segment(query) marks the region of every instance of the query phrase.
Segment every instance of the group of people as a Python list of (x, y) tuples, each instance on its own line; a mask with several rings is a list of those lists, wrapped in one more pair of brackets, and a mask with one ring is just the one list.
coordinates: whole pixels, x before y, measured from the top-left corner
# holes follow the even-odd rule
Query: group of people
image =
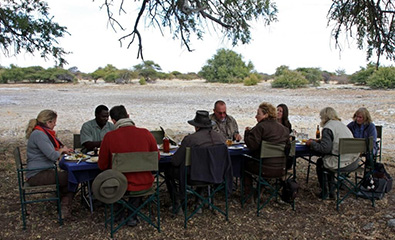
[[(100, 148), (98, 165), (101, 170), (110, 169), (113, 153), (139, 152), (146, 152), (159, 151), (155, 138), (147, 129), (136, 127), (123, 105), (115, 106), (110, 109), (103, 105), (99, 105), (95, 110), (95, 118), (83, 124), (80, 132), (80, 136), (83, 153)], [(166, 183), (170, 195), (176, 203), (181, 199), (175, 199), (180, 195), (175, 182), (179, 177), (180, 168), (185, 162), (185, 147), (203, 147), (224, 144), (228, 138), (238, 142), (243, 139), (239, 131), (237, 121), (231, 116), (227, 114), (225, 102), (220, 100), (214, 103), (213, 114), (203, 110), (197, 111), (194, 119), (187, 122), (195, 128), (195, 132), (185, 137), (178, 149), (172, 157), (171, 165), (165, 169)], [(324, 169), (337, 169), (337, 160), (330, 154), (337, 154), (339, 138), (349, 137), (364, 138), (373, 136), (375, 143), (377, 135), (375, 126), (367, 109), (362, 107), (356, 111), (350, 124), (344, 125), (333, 108), (327, 107), (320, 111), (322, 134), (322, 139), (309, 139), (306, 144), (313, 150), (322, 154), (317, 163), (317, 173), (321, 188), (320, 196), (327, 192), (333, 178), (328, 176), (328, 187), (322, 182)], [(50, 110), (42, 110), (35, 119), (30, 120), (26, 131), (27, 145), (27, 168), (49, 167), (61, 158), (62, 154), (72, 153), (73, 149), (66, 147), (56, 136), (54, 129), (57, 119), (57, 112)], [(255, 118), (257, 122), (254, 127), (245, 127), (244, 140), (252, 155), (259, 156), (262, 140), (273, 143), (283, 143), (289, 146), (292, 126), (289, 120), (289, 113), (288, 108), (284, 103), (274, 107), (271, 103), (264, 102), (259, 105)], [(154, 179), (150, 171), (139, 173), (125, 173), (128, 183), (127, 191), (139, 191), (151, 188)], [(58, 174), (60, 189), (62, 196), (62, 212), (65, 218), (70, 215), (70, 206), (74, 193), (67, 190), (67, 172), (59, 171)], [(49, 170), (28, 172), (26, 176), (29, 185), (42, 185), (55, 183), (55, 173)], [(273, 177), (281, 176), (285, 170), (281, 159), (272, 159), (262, 165), (262, 176)], [(344, 159), (340, 166), (346, 169), (358, 164), (358, 156), (352, 156)], [(255, 162), (246, 161), (245, 169), (251, 172), (258, 172), (258, 167)], [(251, 189), (251, 179), (246, 175), (246, 195)], [(128, 225), (133, 226), (137, 225), (139, 219), (135, 218), (129, 220)], [(137, 198), (131, 200), (132, 205), (139, 206), (141, 199)], [(329, 188), (330, 197), (333, 197), (333, 191)], [(375, 152), (378, 146), (374, 146)]]

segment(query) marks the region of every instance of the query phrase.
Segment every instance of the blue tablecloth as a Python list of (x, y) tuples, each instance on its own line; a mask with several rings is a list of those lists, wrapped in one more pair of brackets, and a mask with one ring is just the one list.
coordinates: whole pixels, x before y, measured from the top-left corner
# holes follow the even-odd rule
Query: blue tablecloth
[(68, 161), (63, 158), (62, 159), (59, 164), (60, 168), (66, 170), (68, 173), (68, 189), (69, 191), (76, 192), (78, 188), (78, 184), (84, 182), (90, 181), (94, 179), (101, 171), (98, 167), (97, 163), (87, 163), (83, 161), (81, 161), (78, 165), (76, 161)]
[[(101, 171), (98, 167), (97, 163), (87, 163), (82, 161), (78, 164), (74, 161), (67, 161), (62, 158), (59, 164), (60, 168), (66, 170), (68, 173), (68, 187), (69, 191), (76, 192), (78, 188), (78, 184), (81, 183), (93, 180)], [(250, 152), (248, 148), (244, 148), (242, 144), (238, 145), (233, 145), (229, 150), (232, 162), (233, 173), (234, 177), (241, 177), (241, 168), (244, 156), (242, 155)], [(296, 157), (310, 156), (310, 150), (307, 146), (298, 144), (296, 146)], [(177, 149), (172, 149), (169, 154), (161, 155), (160, 164), (160, 168), (165, 164), (169, 164), (171, 160), (171, 156)]]

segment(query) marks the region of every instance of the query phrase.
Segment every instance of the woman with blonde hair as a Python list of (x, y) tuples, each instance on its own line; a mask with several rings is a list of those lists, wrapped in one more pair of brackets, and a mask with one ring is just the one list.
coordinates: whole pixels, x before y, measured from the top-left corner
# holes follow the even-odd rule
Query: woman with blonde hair
[[(52, 167), (55, 162), (58, 161), (61, 155), (72, 151), (72, 150), (63, 145), (56, 137), (54, 129), (57, 119), (57, 113), (51, 110), (42, 110), (38, 115), (36, 119), (31, 119), (26, 130), (26, 138), (28, 139), (27, 148), (27, 169)], [(63, 217), (68, 217), (70, 213), (70, 206), (74, 193), (68, 191), (67, 187), (68, 183), (68, 177), (67, 172), (62, 171), (58, 171), (58, 178), (60, 187), (60, 191), (62, 195), (62, 211)], [(54, 170), (44, 170), (30, 171), (26, 174), (27, 181), (31, 186), (40, 185), (48, 185), (56, 183), (55, 174)]]
[[(341, 121), (336, 111), (330, 107), (326, 107), (320, 111), (321, 125), (323, 128), (321, 141), (316, 141), (311, 139), (306, 142), (306, 145), (311, 147), (309, 148), (324, 155), (317, 160), (316, 167), (317, 174), (321, 189), (321, 191), (318, 196), (321, 198), (326, 198), (329, 189), (329, 198), (334, 200), (334, 174), (330, 171), (328, 175), (327, 174), (328, 181), (324, 181), (324, 175), (323, 173), (325, 170), (334, 170), (338, 169), (338, 158), (334, 155), (338, 155), (339, 145), (339, 138), (353, 138), (351, 131)], [(348, 154), (341, 157), (340, 169), (347, 171), (350, 171), (358, 167), (359, 159), (359, 154)]]
[(377, 143), (377, 133), (375, 124), (373, 122), (369, 112), (366, 108), (362, 107), (363, 108), (359, 108), (354, 114), (353, 117), (353, 121), (348, 124), (347, 126), (351, 131), (352, 132), (354, 137), (357, 138), (368, 138), (373, 135), (374, 144), (373, 153), (375, 156), (377, 153), (378, 148)]

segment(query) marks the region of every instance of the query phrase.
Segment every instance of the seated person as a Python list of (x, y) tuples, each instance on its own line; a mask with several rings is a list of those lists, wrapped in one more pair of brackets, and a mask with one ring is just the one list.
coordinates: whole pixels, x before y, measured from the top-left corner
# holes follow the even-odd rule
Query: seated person
[(366, 108), (360, 108), (354, 113), (353, 117), (353, 121), (348, 124), (347, 126), (351, 131), (355, 139), (356, 138), (368, 138), (373, 135), (373, 140), (374, 144), (373, 149), (373, 154), (376, 155), (378, 150), (377, 141), (377, 133), (375, 124), (373, 122), (369, 112)]
[(189, 124), (195, 127), (195, 133), (188, 135), (183, 139), (179, 148), (172, 157), (171, 166), (169, 166), (165, 169), (166, 183), (171, 198), (178, 207), (184, 195), (184, 190), (183, 186), (179, 186), (179, 190), (177, 190), (175, 180), (180, 180), (180, 168), (184, 167), (185, 163), (185, 159), (186, 147), (206, 147), (215, 145), (220, 144), (224, 144), (226, 140), (222, 135), (212, 129), (212, 128), (215, 123), (209, 119), (209, 112), (200, 110), (202, 111), (196, 111), (196, 115), (194, 119), (188, 121)]
[[(115, 153), (142, 152), (147, 152), (158, 151), (158, 161), (160, 157), (155, 138), (153, 136), (147, 129), (136, 127), (134, 123), (130, 118), (124, 106), (121, 105), (113, 107), (110, 111), (111, 120), (115, 125), (116, 130), (107, 133), (104, 137), (101, 146), (98, 163), (99, 168), (102, 170), (110, 169), (112, 162), (112, 154)], [(152, 187), (154, 180), (153, 174), (149, 171), (147, 172), (125, 173), (128, 183), (127, 191), (139, 191), (146, 190)], [(129, 198), (129, 203), (137, 208), (141, 203), (141, 197), (137, 197), (135, 198)], [(126, 223), (130, 226), (136, 226), (139, 222), (136, 215)], [(132, 213), (128, 210), (130, 215)]]
[[(285, 104), (279, 104), (277, 107), (277, 121), (289, 129), (290, 133), (292, 133), (292, 126), (288, 118), (289, 113), (288, 108)], [(287, 157), (287, 169), (291, 169), (291, 168), (293, 164), (293, 158), (291, 157)]]
[(239, 134), (237, 121), (231, 116), (226, 114), (226, 105), (224, 101), (220, 100), (219, 100), (215, 102), (214, 108), (213, 111), (215, 112), (208, 117), (215, 122), (213, 129), (221, 134), (226, 138), (224, 139), (230, 139), (234, 140), (239, 141), (242, 139), (241, 135)]
[[(245, 131), (244, 140), (248, 148), (252, 151), (252, 155), (256, 158), (260, 157), (261, 144), (263, 140), (271, 143), (278, 144), (284, 143), (289, 150), (289, 129), (278, 122), (277, 117), (276, 108), (269, 103), (263, 102), (258, 106), (256, 117), (257, 123), (253, 128), (247, 127)], [(271, 159), (266, 159), (262, 166), (262, 176), (272, 177), (282, 177), (285, 173), (284, 158), (273, 158)], [(259, 174), (259, 165), (256, 161), (248, 160), (245, 165), (245, 169), (256, 174)], [(245, 175), (245, 193), (247, 197), (250, 193), (252, 184), (252, 179), (250, 175)]]
[(114, 124), (109, 122), (109, 117), (108, 108), (103, 105), (99, 105), (95, 110), (95, 119), (90, 120), (82, 125), (80, 132), (80, 140), (83, 147), (81, 151), (86, 154), (88, 151), (92, 151), (96, 148), (100, 148), (101, 142), (103, 138), (106, 133), (115, 129)]
[[(57, 113), (51, 110), (43, 110), (38, 115), (36, 119), (31, 119), (26, 130), (26, 138), (28, 139), (27, 148), (27, 169), (52, 167), (54, 163), (58, 161), (62, 154), (67, 154), (73, 151), (65, 146), (56, 138), (55, 131), (53, 130), (56, 125), (57, 117)], [(68, 173), (64, 171), (58, 171), (59, 188), (61, 195), (61, 210), (63, 218), (68, 218), (70, 215), (70, 208), (74, 193), (68, 191)], [(50, 170), (32, 171), (28, 171), (26, 174), (27, 181), (31, 186), (56, 184), (55, 171), (48, 169)]]
[(284, 104), (279, 104), (277, 107), (277, 121), (289, 129), (290, 133), (292, 132), (292, 126), (288, 118), (289, 112), (288, 107)]
[[(332, 172), (328, 171), (327, 178), (328, 178), (325, 185), (323, 179), (325, 170), (335, 170), (338, 168), (338, 157), (333, 155), (338, 154), (339, 142), (339, 138), (353, 138), (351, 131), (342, 123), (335, 110), (329, 106), (320, 111), (321, 127), (323, 128), (322, 133), (322, 137), (320, 141), (316, 141), (310, 138), (306, 143), (313, 151), (323, 154), (323, 157), (317, 160), (316, 167), (317, 175), (321, 189), (321, 191), (318, 195), (318, 197), (322, 198), (326, 196), (329, 189), (329, 198), (334, 200), (334, 176)], [(346, 171), (355, 169), (359, 163), (359, 155), (347, 154), (347, 156), (342, 156), (341, 169)]]

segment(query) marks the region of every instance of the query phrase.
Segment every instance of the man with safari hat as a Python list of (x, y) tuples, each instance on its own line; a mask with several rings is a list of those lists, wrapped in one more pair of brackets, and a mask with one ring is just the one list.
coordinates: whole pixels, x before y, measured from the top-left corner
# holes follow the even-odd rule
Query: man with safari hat
[(179, 192), (174, 181), (176, 180), (180, 180), (180, 168), (185, 165), (185, 156), (187, 147), (206, 147), (215, 145), (220, 144), (224, 144), (226, 140), (222, 135), (211, 129), (215, 123), (209, 118), (209, 112), (202, 110), (198, 110), (196, 114), (194, 119), (187, 121), (191, 125), (195, 127), (195, 133), (188, 135), (183, 139), (179, 148), (175, 153), (172, 158), (171, 163), (172, 166), (165, 168), (166, 184), (170, 195), (173, 201), (179, 206), (180, 196), (183, 196), (183, 187), (180, 186)]
[[(123, 105), (115, 106), (110, 110), (110, 116), (112, 121), (115, 125), (115, 130), (109, 132), (105, 135), (101, 144), (98, 163), (99, 168), (102, 170), (110, 169), (112, 165), (112, 157), (114, 153), (148, 152), (158, 152), (158, 161), (160, 157), (155, 138), (153, 136), (147, 129), (136, 127), (133, 121), (129, 117), (129, 115)], [(124, 173), (127, 180), (127, 191), (142, 191), (151, 188), (154, 180), (153, 174), (149, 171), (144, 172), (136, 172)], [(141, 201), (141, 197), (129, 198), (129, 203), (136, 207), (140, 205)], [(135, 217), (129, 220), (127, 224), (130, 226), (136, 226), (138, 222), (137, 215)]]

